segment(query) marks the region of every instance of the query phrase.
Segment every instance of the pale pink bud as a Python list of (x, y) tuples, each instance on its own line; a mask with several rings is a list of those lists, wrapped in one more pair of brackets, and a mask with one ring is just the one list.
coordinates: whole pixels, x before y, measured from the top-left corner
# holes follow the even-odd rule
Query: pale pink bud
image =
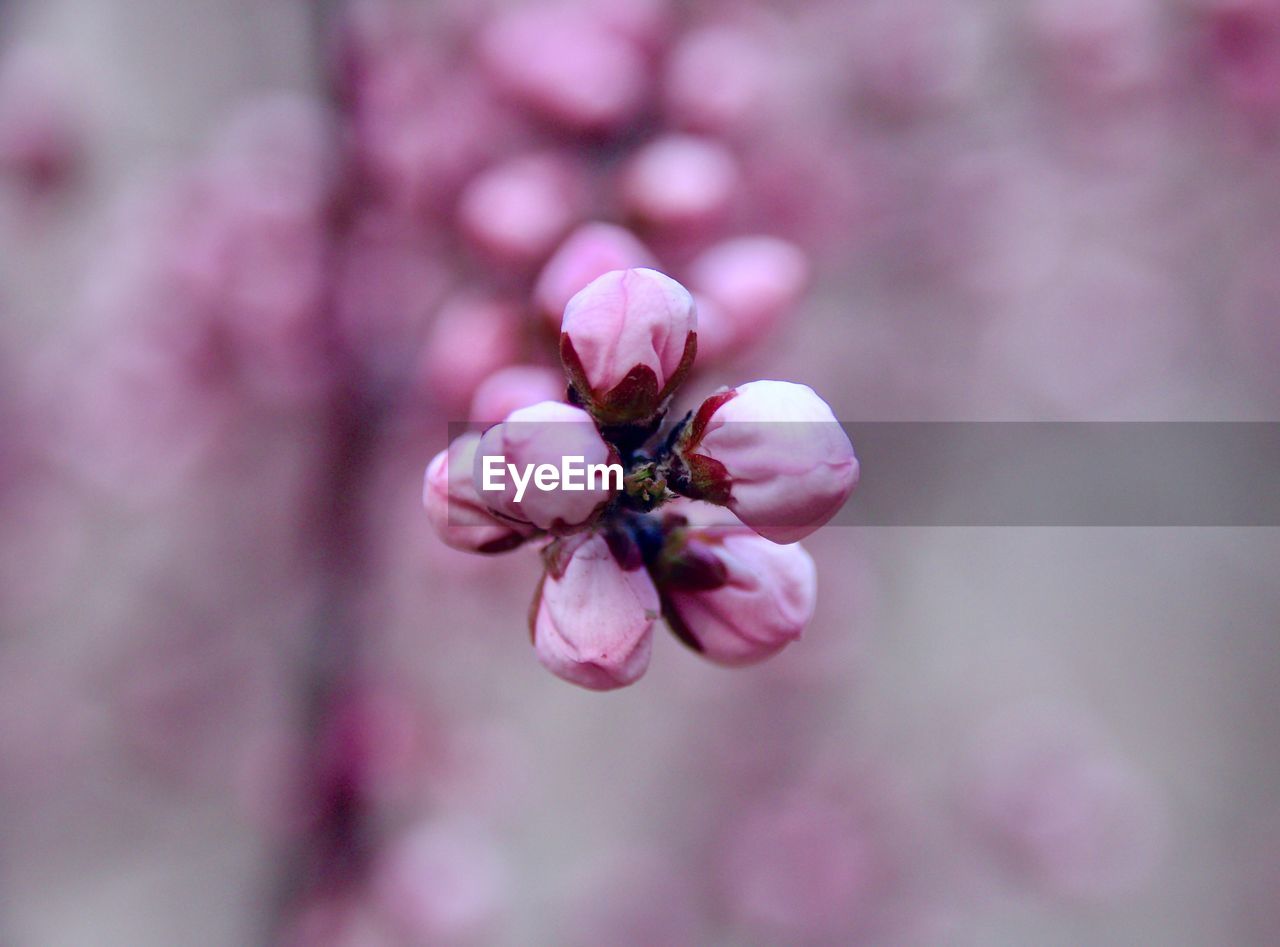
[(569, 378), (594, 415), (608, 423), (642, 420), (652, 417), (689, 372), (697, 349), (696, 312), (692, 297), (679, 283), (654, 270), (641, 268), (610, 272), (594, 280), (570, 300), (564, 312), (560, 343), (562, 361)]
[(824, 401), (808, 386), (780, 381), (756, 381), (713, 395), (700, 406), (676, 447), (684, 475), (672, 485), (686, 495), (727, 506), (744, 523), (774, 543), (794, 543), (830, 521), (849, 496), (858, 479), (859, 466), (850, 441)]
[(1149, 879), (1164, 841), (1163, 803), (1146, 777), (1069, 709), (1020, 705), (986, 726), (977, 745), (967, 803), (978, 828), (1012, 873), (1052, 894), (1074, 898), (1104, 898), (1129, 893)]
[(984, 20), (966, 5), (931, 2), (903, 3), (896, 0), (880, 0), (865, 6), (857, 31), (852, 67), (859, 90), (885, 111), (910, 114), (953, 106), (974, 96), (980, 77), (984, 50)]
[(430, 522), (442, 541), (453, 548), (470, 552), (493, 553), (505, 551), (519, 545), (533, 531), (522, 525), (500, 521), (493, 517), (475, 490), (471, 475), (480, 434), (468, 433), (459, 437), (445, 450), (436, 455), (429, 464), (424, 479), (423, 502)]
[(609, 271), (654, 266), (656, 262), (652, 254), (630, 231), (615, 225), (603, 223), (587, 223), (575, 230), (561, 245), (545, 266), (534, 288), (534, 299), (539, 310), (554, 328), (559, 329), (565, 308), (571, 298), (593, 280)]
[(635, 155), (623, 173), (620, 196), (627, 211), (646, 224), (664, 228), (700, 228), (715, 222), (725, 214), (739, 184), (739, 167), (733, 155), (722, 145), (710, 139), (689, 135), (671, 134), (651, 142)]
[(486, 425), (499, 423), (516, 410), (534, 405), (540, 402), (561, 400), (565, 397), (566, 383), (562, 372), (547, 367), (535, 365), (512, 365), (495, 372), (477, 388), (471, 404), (468, 420)]
[(475, 455), (473, 471), (474, 489), (493, 512), (516, 523), (526, 523), (548, 530), (561, 531), (586, 524), (619, 491), (616, 475), (595, 476), (588, 481), (585, 475), (593, 465), (618, 464), (618, 456), (603, 439), (588, 412), (561, 402), (547, 401), (516, 411), (483, 434)]
[(876, 826), (866, 804), (851, 803), (843, 786), (839, 794), (815, 786), (803, 785), (757, 803), (735, 823), (724, 853), (721, 876), (729, 909), (738, 920), (758, 932), (769, 932), (766, 942), (820, 944), (865, 942), (867, 938), (850, 934), (867, 922), (869, 914), (885, 899), (886, 876), (890, 867), (876, 835)]
[(730, 239), (709, 248), (690, 265), (689, 282), (694, 292), (712, 303), (722, 318), (712, 320), (710, 326), (699, 325), (699, 349), (704, 357), (713, 358), (736, 351), (766, 335), (798, 300), (808, 283), (809, 267), (804, 253), (792, 243), (772, 237), (759, 236)]
[(503, 301), (473, 296), (459, 296), (448, 301), (439, 312), (429, 332), (425, 345), (420, 371), (427, 390), (450, 406), (459, 408), (467, 404), (481, 382), (499, 369), (515, 361), (518, 355), (519, 314), (515, 307)]
[(390, 846), (376, 866), (372, 882), (373, 901), (377, 909), (409, 943), (441, 945), (477, 944), (491, 942), (508, 893), (508, 873), (495, 842), (487, 833), (469, 823), (425, 822), (412, 828)]
[(757, 111), (769, 87), (768, 58), (760, 43), (739, 28), (717, 26), (686, 33), (671, 54), (665, 81), (664, 96), (666, 112), (674, 124), (696, 131), (720, 133), (742, 126)]
[(539, 263), (578, 218), (584, 203), (581, 184), (572, 166), (555, 154), (537, 154), (517, 158), (487, 170), (469, 184), (460, 197), (458, 219), (461, 230), (479, 249), (500, 261), (523, 266)]
[[(664, 587), (670, 604), (666, 617), (679, 637), (712, 661), (727, 665), (746, 665), (766, 659), (800, 636), (813, 614), (816, 595), (816, 572), (812, 558), (800, 545), (778, 545), (741, 527), (731, 530), (688, 531), (666, 555), (676, 562), (703, 557), (713, 566), (684, 587), (677, 579)], [(711, 581), (696, 581), (707, 576)]]
[(536, 5), (502, 12), (491, 21), (480, 36), (480, 54), (485, 68), (497, 87), (514, 100), (540, 113), (547, 119), (579, 131), (599, 132), (617, 129), (637, 112), (645, 96), (646, 66), (639, 47), (587, 11)]
[(637, 562), (625, 569), (618, 561), (603, 536), (576, 537), (572, 548), (551, 555), (546, 574), (538, 592), (531, 623), (534, 645), (541, 663), (559, 677), (592, 690), (608, 690), (632, 684), (647, 670), (652, 646), (652, 631), (660, 609), (657, 591), (643, 566)]

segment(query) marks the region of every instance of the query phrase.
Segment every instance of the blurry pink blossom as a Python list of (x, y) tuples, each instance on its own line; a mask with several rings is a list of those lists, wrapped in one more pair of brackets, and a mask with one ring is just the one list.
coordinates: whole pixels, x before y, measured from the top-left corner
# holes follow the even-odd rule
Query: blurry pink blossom
[(973, 750), (972, 775), (966, 798), (968, 812), (987, 843), (1011, 873), (1052, 895), (1069, 898), (1106, 898), (1131, 892), (1151, 877), (1163, 837), (1162, 805), (1154, 788), (1134, 766), (1118, 754), (1069, 709), (1033, 706), (1015, 708), (990, 722), (980, 733)]
[(482, 30), (479, 40), (479, 57), (494, 85), (514, 101), (529, 108), (551, 122), (574, 131), (605, 132), (619, 129), (637, 113), (646, 95), (646, 65), (639, 47), (591, 10), (541, 3), (499, 11)]
[(522, 321), (516, 306), (502, 300), (470, 295), (457, 295), (447, 300), (438, 313), (428, 332), (419, 369), (421, 386), (452, 410), (460, 411), (469, 403), (477, 387), (494, 372), (516, 361), (519, 357), (518, 332)]
[(486, 170), (467, 185), (460, 198), (458, 212), (459, 229), (475, 246), (498, 262), (519, 266), (531, 266), (541, 263), (557, 242), (582, 216), (585, 208), (583, 185), (575, 168), (565, 157), (551, 152), (516, 157)]
[(712, 139), (682, 134), (669, 134), (650, 142), (634, 155), (622, 173), (619, 196), (627, 213), (648, 227), (677, 232), (702, 230), (722, 219), (727, 213), (740, 182), (738, 164), (731, 152), (723, 145)]
[(809, 269), (805, 254), (793, 244), (773, 237), (758, 236), (731, 239), (712, 246), (693, 261), (688, 268), (688, 283), (698, 298), (710, 300), (716, 312), (707, 326), (699, 319), (699, 355), (709, 360), (737, 352), (767, 335), (798, 301), (808, 283)]
[(488, 377), (476, 390), (468, 415), (469, 420), (486, 426), (498, 423), (517, 410), (545, 401), (563, 400), (567, 385), (561, 371), (538, 365), (512, 365), (497, 371)]
[(550, 326), (559, 332), (565, 308), (572, 297), (598, 277), (610, 271), (655, 266), (655, 260), (651, 252), (627, 229), (607, 223), (587, 223), (575, 230), (561, 245), (544, 267), (533, 290), (534, 301)]

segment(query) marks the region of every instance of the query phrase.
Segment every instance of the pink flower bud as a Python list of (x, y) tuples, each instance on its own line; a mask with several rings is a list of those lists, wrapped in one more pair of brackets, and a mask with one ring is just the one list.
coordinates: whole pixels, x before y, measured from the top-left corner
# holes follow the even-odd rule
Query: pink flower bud
[(480, 37), (480, 54), (485, 68), (496, 86), (510, 98), (541, 113), (547, 119), (578, 131), (601, 132), (618, 128), (636, 113), (645, 96), (646, 66), (638, 46), (587, 11), (536, 5), (502, 12), (490, 22)]
[(689, 135), (672, 134), (655, 140), (638, 152), (624, 172), (621, 184), (621, 198), (628, 212), (648, 224), (663, 228), (702, 228), (715, 222), (725, 214), (739, 183), (739, 170), (736, 160), (724, 146), (712, 140)]
[(540, 662), (559, 677), (591, 690), (608, 690), (632, 684), (647, 670), (652, 644), (652, 630), (659, 613), (659, 599), (649, 575), (638, 563), (629, 570), (619, 564), (602, 535), (571, 539), (569, 548), (553, 553), (537, 596), (532, 617), (533, 642)]
[(445, 450), (436, 455), (427, 467), (424, 481), (423, 502), (430, 522), (442, 541), (453, 548), (468, 552), (495, 553), (506, 551), (519, 545), (533, 532), (527, 527), (495, 519), (476, 492), (471, 475), (480, 434), (468, 433), (459, 437)]
[(784, 544), (798, 541), (826, 523), (840, 509), (858, 480), (859, 466), (851, 444), (826, 403), (808, 386), (781, 381), (758, 381), (720, 392), (702, 403), (677, 445), (678, 459), (684, 464), (683, 478), (672, 485), (683, 494), (727, 506), (741, 521), (769, 540)]
[(713, 562), (716, 574), (710, 582), (671, 582), (665, 588), (670, 606), (665, 616), (678, 636), (710, 660), (727, 665), (746, 665), (766, 659), (800, 636), (815, 610), (816, 574), (812, 557), (799, 545), (778, 545), (741, 527), (729, 530), (688, 531), (676, 541), (675, 548), (663, 553), (677, 565), (686, 560)]
[(568, 237), (547, 263), (534, 287), (534, 299), (539, 310), (554, 328), (559, 329), (565, 308), (571, 298), (593, 280), (609, 271), (654, 266), (656, 262), (652, 254), (630, 231), (612, 224), (589, 223), (581, 226)]
[(513, 362), (518, 355), (517, 342), (520, 317), (514, 306), (498, 300), (469, 296), (459, 296), (447, 301), (436, 317), (427, 337), (420, 369), (424, 386), (429, 393), (455, 409), (467, 405), (479, 384), (497, 370)]
[(613, 271), (592, 281), (569, 301), (564, 313), (560, 345), (562, 361), (571, 382), (595, 415), (607, 423), (642, 420), (652, 417), (688, 373), (697, 350), (696, 311), (691, 295), (679, 283), (650, 268)]
[(665, 109), (671, 120), (681, 127), (704, 132), (721, 133), (742, 126), (757, 112), (769, 87), (770, 75), (768, 53), (756, 39), (744, 31), (730, 27), (717, 26), (686, 33), (671, 54), (664, 85)]
[(708, 249), (691, 264), (688, 281), (694, 292), (711, 301), (723, 318), (712, 320), (710, 326), (699, 325), (699, 348), (703, 357), (712, 358), (737, 351), (767, 334), (797, 301), (808, 283), (808, 263), (802, 251), (793, 244), (773, 237), (759, 236), (727, 240)]
[(594, 465), (618, 464), (617, 453), (604, 441), (587, 411), (567, 404), (548, 401), (518, 410), (484, 433), (475, 454), (473, 472), (474, 488), (489, 508), (501, 517), (557, 532), (586, 524), (619, 490), (618, 478), (609, 474), (588, 477)]
[(494, 840), (477, 826), (460, 822), (425, 822), (413, 827), (391, 845), (375, 866), (371, 888), (375, 907), (409, 943), (451, 945), (491, 942), (508, 894), (508, 871)]
[(547, 367), (534, 365), (513, 365), (496, 371), (477, 388), (471, 404), (468, 420), (488, 426), (498, 423), (515, 411), (545, 401), (562, 400), (565, 394), (566, 384), (562, 372)]
[(971, 818), (992, 850), (1019, 880), (1037, 886), (1047, 894), (1076, 899), (1104, 899), (1131, 893), (1150, 879), (1164, 844), (1164, 804), (1156, 787), (1085, 720), (1069, 708), (1018, 704), (986, 724), (974, 748), (965, 801)]
[(581, 186), (573, 167), (555, 154), (537, 154), (514, 159), (485, 171), (467, 186), (460, 198), (458, 217), (461, 230), (479, 249), (500, 261), (522, 266), (539, 263), (577, 219), (584, 203)]

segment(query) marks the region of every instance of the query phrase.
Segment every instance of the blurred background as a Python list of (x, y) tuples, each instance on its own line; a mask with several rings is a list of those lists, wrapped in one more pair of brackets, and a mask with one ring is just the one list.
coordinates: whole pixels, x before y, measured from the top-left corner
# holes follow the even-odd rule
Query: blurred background
[(690, 397), (760, 376), (810, 383), (844, 420), (1280, 420), (1280, 3), (1275, 0), (614, 0), (422, 0), (0, 0), (0, 943), (16, 947), (201, 945), (1263, 945), (1280, 943), (1280, 539), (1275, 528), (827, 528), (805, 542), (819, 566), (819, 611), (804, 639), (767, 664), (735, 672), (706, 664), (663, 635), (645, 679), (612, 695), (583, 692), (544, 672), (529, 649), (525, 620), (540, 565), (531, 551), (484, 559), (449, 550), (431, 533), (419, 504), (423, 471), (456, 422), (484, 420), (501, 393), (477, 391), (501, 368), (555, 366), (555, 293), (540, 276), (564, 239), (590, 220), (623, 225), (699, 297), (704, 342)]

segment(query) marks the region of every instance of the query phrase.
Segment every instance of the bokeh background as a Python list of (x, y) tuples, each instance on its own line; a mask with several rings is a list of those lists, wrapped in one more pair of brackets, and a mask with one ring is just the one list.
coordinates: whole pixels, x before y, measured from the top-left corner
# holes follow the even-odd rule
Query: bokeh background
[[(525, 618), (538, 557), (469, 558), (438, 543), (420, 510), (421, 474), (487, 372), (513, 361), (552, 363), (555, 353), (529, 295), (536, 272), (572, 225), (594, 218), (630, 223), (677, 277), (722, 238), (763, 233), (795, 243), (809, 260), (809, 289), (762, 334), (701, 368), (693, 389), (767, 376), (812, 384), (844, 420), (1278, 420), (1280, 381), (1280, 5), (1272, 0), (857, 0), (520, 4), (271, 0), (0, 0), (0, 943), (17, 947), (189, 945), (1268, 945), (1280, 927), (1280, 538), (1274, 528), (828, 528), (805, 542), (819, 564), (819, 611), (805, 639), (756, 669), (716, 669), (663, 636), (644, 680), (613, 695), (582, 692), (542, 671), (528, 645)], [(628, 165), (651, 139), (694, 134), (717, 161), (671, 161), (627, 192)]]

